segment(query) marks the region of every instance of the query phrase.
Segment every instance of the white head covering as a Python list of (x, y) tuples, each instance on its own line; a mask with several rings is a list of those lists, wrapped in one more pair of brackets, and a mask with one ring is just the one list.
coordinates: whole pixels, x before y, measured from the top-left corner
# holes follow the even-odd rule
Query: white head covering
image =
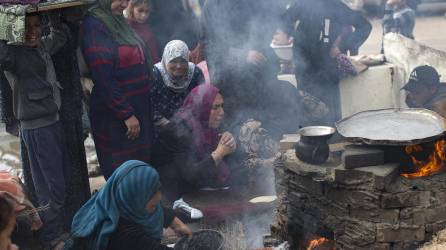
[[(195, 64), (189, 62), (189, 49), (187, 45), (183, 41), (179, 40), (171, 40), (165, 47), (162, 58), (161, 62), (154, 65), (159, 71), (163, 79), (164, 84), (170, 89), (175, 92), (184, 92), (189, 86), (191, 82), (194, 72), (195, 68)], [(174, 78), (168, 71), (166, 65), (170, 62), (177, 58), (181, 58), (188, 62), (188, 72), (183, 77), (179, 78)]]

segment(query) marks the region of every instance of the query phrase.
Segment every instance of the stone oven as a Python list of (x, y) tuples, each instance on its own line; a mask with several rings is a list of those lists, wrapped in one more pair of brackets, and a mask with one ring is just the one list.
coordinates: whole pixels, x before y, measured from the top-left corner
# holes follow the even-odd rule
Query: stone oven
[[(417, 163), (407, 153), (407, 147), (373, 147), (360, 144), (351, 144), (347, 143), (330, 145), (330, 156), (327, 162), (321, 165), (311, 165), (298, 160), (292, 147), (298, 139), (298, 135), (287, 135), (281, 142), (281, 154), (276, 160), (275, 169), (277, 191), (282, 200), (278, 210), (277, 221), (271, 226), (273, 236), (290, 242), (293, 249), (350, 249), (354, 250), (369, 249), (405, 249), (416, 249), (425, 242), (430, 240), (436, 232), (446, 228), (446, 173), (425, 174), (428, 176), (414, 178), (414, 174), (403, 176), (403, 172), (419, 170)], [(433, 146), (426, 145), (423, 150), (414, 150), (428, 161), (438, 156), (433, 156)]]

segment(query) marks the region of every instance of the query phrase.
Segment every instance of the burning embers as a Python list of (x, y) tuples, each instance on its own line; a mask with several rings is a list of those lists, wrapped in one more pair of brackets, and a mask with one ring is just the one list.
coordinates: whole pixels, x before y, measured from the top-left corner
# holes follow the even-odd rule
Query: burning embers
[(332, 241), (328, 239), (323, 237), (318, 237), (320, 238), (317, 238), (310, 240), (308, 245), (307, 250), (332, 250), (334, 249)]
[[(411, 157), (413, 165), (417, 172), (409, 173), (405, 173), (400, 175), (410, 179), (421, 177), (429, 176), (444, 170), (446, 163), (446, 154), (445, 152), (446, 140), (442, 139), (435, 142), (434, 147), (431, 153), (426, 156), (422, 157), (426, 152), (427, 149), (426, 146), (418, 145), (410, 145), (405, 148), (405, 152)], [(425, 158), (421, 160), (420, 158)]]

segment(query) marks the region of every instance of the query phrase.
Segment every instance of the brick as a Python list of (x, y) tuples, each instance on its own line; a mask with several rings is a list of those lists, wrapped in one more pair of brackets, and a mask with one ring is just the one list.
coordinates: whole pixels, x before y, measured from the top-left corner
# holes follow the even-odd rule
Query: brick
[(430, 224), (428, 224), (425, 226), (426, 230), (426, 232), (432, 235), (435, 234), (439, 233), (438, 232), (443, 230), (446, 229), (446, 221), (440, 221)]
[(445, 205), (440, 207), (434, 208), (418, 208), (402, 209), (401, 212), (401, 218), (404, 222), (417, 225), (421, 225), (433, 223), (446, 220), (446, 207)]
[(446, 190), (444, 189), (437, 189), (439, 190), (434, 190), (432, 194), (432, 198), (433, 198), (431, 203), (433, 204), (431, 205), (441, 205), (446, 204)]
[(344, 247), (343, 249), (347, 246), (363, 247), (371, 244), (376, 242), (376, 227), (374, 223), (370, 223), (351, 219), (347, 219), (343, 221), (342, 226), (335, 229), (335, 240)]
[(342, 204), (345, 208), (346, 207), (365, 209), (374, 209), (379, 208), (379, 195), (373, 192), (365, 190), (355, 190), (357, 191), (341, 189), (328, 188), (326, 196), (334, 203)]
[(383, 194), (381, 201), (381, 208), (404, 208), (418, 206), (430, 206), (431, 191), (407, 191), (407, 192), (391, 194)]
[(380, 165), (384, 164), (384, 151), (378, 148), (363, 146), (364, 145), (359, 146), (355, 145), (347, 145), (342, 155), (342, 163), (346, 169), (352, 169), (361, 167), (374, 166)]
[(390, 243), (391, 242), (420, 242), (425, 240), (425, 227), (423, 226), (403, 225), (405, 224), (395, 225), (379, 223), (377, 225), (377, 229), (376, 238), (378, 242)]
[(419, 249), (419, 247), (421, 243), (419, 242), (414, 242), (406, 243), (402, 242), (400, 243), (396, 243), (392, 245), (392, 250), (415, 250)]
[(353, 169), (347, 169), (343, 166), (338, 166), (334, 171), (334, 181), (337, 183), (357, 188), (365, 189), (382, 190), (394, 180), (398, 176), (399, 172), (398, 167), (399, 169), (399, 164), (383, 164), (385, 165), (376, 166), (364, 167)]
[(363, 209), (350, 209), (350, 216), (361, 220), (365, 220), (370, 222), (381, 223), (388, 223), (392, 224), (397, 222), (399, 218), (399, 209), (369, 209), (371, 210)]
[(308, 176), (302, 176), (294, 174), (290, 177), (289, 181), (289, 185), (290, 189), (294, 190), (299, 191), (299, 190), (310, 194), (319, 195), (323, 195), (324, 193), (324, 186), (322, 182), (318, 182), (314, 181), (312, 177)]

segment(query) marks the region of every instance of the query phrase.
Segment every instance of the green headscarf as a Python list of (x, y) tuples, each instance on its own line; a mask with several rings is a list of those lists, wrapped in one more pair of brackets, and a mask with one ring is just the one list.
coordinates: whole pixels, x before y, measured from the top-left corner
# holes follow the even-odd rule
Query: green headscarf
[(111, 6), (112, 0), (98, 0), (98, 3), (94, 6), (88, 11), (92, 16), (96, 17), (105, 23), (106, 27), (111, 31), (114, 38), (117, 43), (121, 45), (125, 44), (138, 46), (144, 49), (144, 43), (141, 39), (128, 25), (125, 19), (122, 15), (117, 16), (112, 13)]

